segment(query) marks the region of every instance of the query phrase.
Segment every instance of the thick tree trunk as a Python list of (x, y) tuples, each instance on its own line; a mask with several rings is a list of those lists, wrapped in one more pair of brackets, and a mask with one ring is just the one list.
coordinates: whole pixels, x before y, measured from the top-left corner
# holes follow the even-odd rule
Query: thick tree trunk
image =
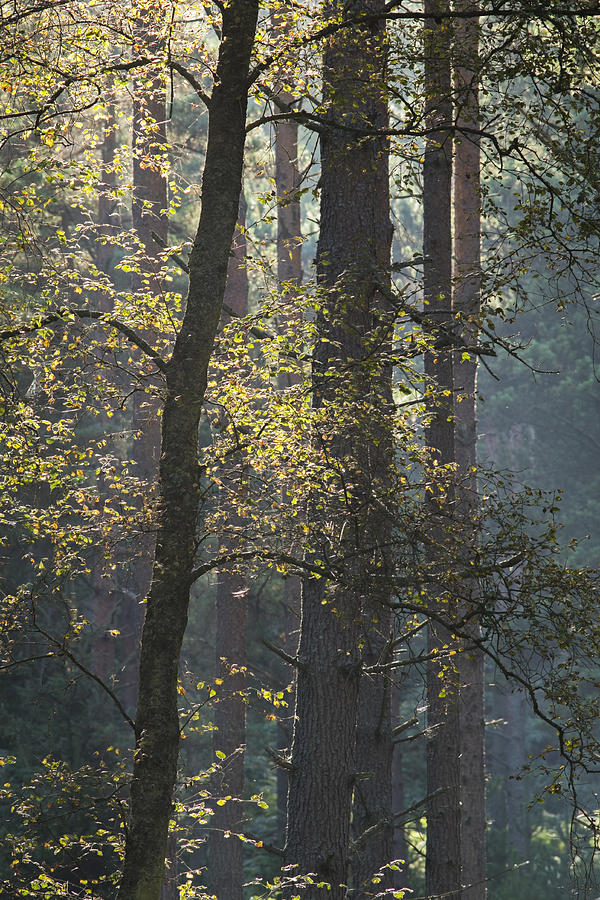
[(230, 249), (238, 212), (245, 138), (249, 61), (254, 39), (258, 8), (257, 0), (232, 0), (223, 8), (222, 35), (215, 82), (209, 110), (209, 131), (202, 185), (202, 207), (199, 225), (189, 261), (189, 287), (186, 311), (167, 370), (167, 390), (163, 415), (159, 487), (160, 509), (153, 575), (142, 635), (134, 765), (131, 789), (131, 806), (119, 900), (159, 900), (177, 767), (180, 740), (177, 689), (180, 652), (187, 621), (191, 575), (195, 561), (195, 536), (199, 496), (198, 426), (206, 388), (208, 366), (221, 313)]
[[(385, 106), (375, 74), (384, 69), (385, 47), (382, 27), (339, 32), (330, 42), (324, 56), (324, 91), (330, 122), (321, 139), (322, 178), (321, 225), (318, 252), (318, 272), (323, 306), (318, 318), (319, 339), (314, 357), (314, 407), (325, 435), (327, 452), (336, 481), (327, 491), (325, 514), (318, 513), (319, 498), (315, 498), (311, 521), (314, 557), (341, 550), (327, 544), (327, 525), (332, 519), (348, 559), (344, 585), (326, 585), (323, 579), (305, 579), (302, 591), (302, 614), (295, 726), (289, 787), (286, 863), (297, 865), (299, 875), (311, 873), (331, 885), (328, 900), (342, 900), (347, 892), (352, 794), (357, 774), (355, 748), (362, 656), (359, 645), (366, 632), (376, 644), (375, 628), (386, 635), (385, 615), (375, 601), (385, 601), (381, 557), (374, 561), (365, 545), (376, 545), (379, 534), (373, 511), (372, 495), (385, 489), (389, 447), (380, 423), (391, 420), (391, 381), (389, 364), (374, 362), (373, 346), (382, 329), (377, 280), (388, 277), (391, 236), (388, 207), (387, 148), (385, 139), (360, 137), (351, 128), (367, 130), (385, 125)], [(388, 706), (382, 699), (377, 726), (382, 730)], [(376, 867), (392, 855), (381, 842)], [(305, 898), (322, 897), (323, 891), (313, 887), (306, 890)], [(331, 4), (330, 15), (341, 13), (343, 7)], [(370, 564), (376, 576), (365, 573)]]
[[(224, 753), (220, 775), (212, 784), (220, 798), (232, 797), (222, 806), (214, 805), (209, 843), (209, 876), (212, 887), (219, 900), (243, 900), (243, 842), (235, 836), (243, 830), (243, 811), (244, 771), (246, 736), (245, 668), (247, 663), (247, 606), (248, 584), (245, 576), (225, 570), (219, 573), (216, 603), (216, 634), (215, 649), (217, 674), (223, 683), (219, 690), (224, 695), (215, 708), (215, 724), (217, 728), (213, 740), (214, 750)], [(237, 316), (245, 316), (248, 311), (248, 280), (245, 260), (246, 254), (245, 224), (246, 220), (246, 204), (242, 193), (240, 200), (238, 224), (230, 258), (225, 299), (228, 305)], [(226, 553), (234, 549), (228, 539), (220, 539), (220, 552)], [(236, 487), (225, 475), (224, 482), (234, 492)], [(237, 459), (238, 473), (243, 461)]]
[[(452, 326), (452, 270), (451, 209), (452, 145), (450, 128), (452, 117), (451, 87), (450, 26), (448, 19), (436, 19), (434, 15), (447, 9), (445, 0), (425, 0), (424, 67), (427, 135), (423, 173), (424, 257), (424, 293), (427, 314), (436, 326), (450, 330)], [(452, 659), (447, 657), (447, 649), (456, 643), (450, 630), (434, 620), (429, 625), (428, 652), (440, 656), (430, 661), (427, 668), (428, 713), (427, 772), (427, 839), (426, 884), (428, 896), (443, 895), (451, 900), (460, 897), (459, 686)], [(454, 382), (452, 353), (434, 348), (425, 355), (425, 373), (437, 386), (437, 396), (430, 405), (430, 421), (425, 435), (435, 468), (455, 462), (453, 407)], [(454, 615), (452, 598), (432, 595), (430, 599), (434, 612), (447, 621)], [(429, 502), (432, 521), (440, 517), (451, 497), (438, 493)], [(443, 527), (434, 526), (432, 555), (444, 554), (445, 535)]]
[[(353, 897), (368, 900), (373, 894), (375, 887), (372, 878), (395, 857), (393, 819), (393, 810), (391, 700), (390, 673), (361, 676), (356, 741), (356, 762), (359, 778), (355, 784), (353, 808), (353, 833), (355, 845), (352, 861)], [(384, 664), (390, 661), (390, 615), (383, 605), (378, 610), (374, 602), (372, 608), (379, 621), (370, 625), (363, 654), (364, 665)], [(392, 870), (385, 868), (376, 884), (376, 890), (393, 887), (394, 877)]]
[[(480, 147), (477, 135), (479, 109), (477, 75), (479, 23), (474, 19), (459, 20), (456, 37), (455, 74), (458, 138), (455, 144), (454, 179), (455, 273), (454, 312), (458, 328), (467, 345), (476, 345), (478, 338), (481, 299), (480, 218)], [(484, 654), (480, 648), (469, 646), (459, 654), (461, 750), (461, 876), (464, 900), (484, 900), (486, 892), (485, 725), (484, 687)], [(454, 378), (456, 387), (455, 417), (456, 427), (456, 458), (460, 483), (458, 497), (459, 515), (465, 520), (466, 534), (470, 533), (469, 522), (478, 507), (476, 467), (477, 415), (476, 392), (477, 356), (464, 357), (460, 351), (455, 354)], [(470, 615), (473, 611), (475, 584), (464, 584), (462, 592), (466, 599), (463, 612)], [(469, 626), (475, 639), (481, 635), (475, 618)]]
[[(296, 704), (296, 718), (289, 783), (285, 861), (289, 865), (296, 864), (298, 874), (315, 873), (318, 880), (332, 884), (326, 896), (332, 900), (342, 900), (346, 895), (352, 789), (355, 774), (354, 751), (360, 665), (358, 646), (359, 630), (351, 623), (355, 615), (348, 597), (336, 601), (336, 613), (324, 600), (322, 586), (318, 581), (309, 581), (303, 585), (302, 606), (302, 624), (299, 651), (299, 669)], [(314, 888), (304, 891), (305, 898), (317, 898), (325, 893)]]

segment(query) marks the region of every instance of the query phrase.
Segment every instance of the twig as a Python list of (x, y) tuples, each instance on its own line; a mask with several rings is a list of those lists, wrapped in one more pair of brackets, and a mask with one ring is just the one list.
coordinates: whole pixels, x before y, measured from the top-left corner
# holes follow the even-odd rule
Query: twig
[(409, 807), (402, 811), (393, 815), (393, 819), (396, 820), (404, 817), (410, 813), (427, 804), (436, 797), (445, 792), (446, 788), (438, 788), (438, 789), (415, 803)]
[(265, 638), (262, 639), (262, 644), (278, 656), (289, 665), (294, 667), (300, 670), (301, 666), (297, 657), (291, 656), (282, 649), (273, 644)]
[(265, 749), (267, 753), (277, 766), (285, 771), (294, 772), (295, 768), (289, 760), (271, 747), (267, 745)]
[(35, 629), (55, 646), (58, 651), (57, 655), (65, 655), (81, 672), (94, 681), (104, 690), (113, 701), (121, 714), (125, 720), (135, 732), (135, 723), (127, 713), (120, 701), (114, 692), (103, 680), (84, 665), (72, 652), (68, 650), (64, 644), (59, 641), (52, 635), (35, 622)]
[(417, 724), (419, 720), (417, 716), (413, 716), (412, 718), (393, 728), (392, 733), (392, 737), (397, 737), (406, 730), (411, 727)]
[(384, 818), (368, 828), (355, 840), (350, 844), (349, 851), (350, 855), (352, 855), (368, 840), (390, 824), (389, 820)]
[(170, 67), (181, 75), (192, 87), (197, 95), (204, 103), (207, 108), (210, 108), (211, 99), (209, 95), (205, 93), (200, 83), (190, 71), (180, 63), (172, 60), (170, 62)]

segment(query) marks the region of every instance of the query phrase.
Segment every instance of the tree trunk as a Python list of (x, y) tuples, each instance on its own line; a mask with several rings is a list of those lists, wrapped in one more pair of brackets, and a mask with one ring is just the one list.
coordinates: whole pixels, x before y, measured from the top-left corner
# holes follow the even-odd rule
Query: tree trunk
[(221, 41), (215, 81), (209, 109), (209, 130), (202, 186), (202, 205), (199, 226), (189, 259), (189, 286), (186, 310), (167, 369), (160, 464), (158, 532), (153, 573), (142, 635), (136, 725), (136, 748), (131, 789), (131, 803), (119, 900), (159, 900), (177, 767), (180, 735), (177, 696), (178, 665), (187, 619), (192, 572), (195, 564), (195, 536), (199, 497), (198, 426), (206, 388), (208, 366), (221, 313), (230, 249), (238, 212), (244, 149), (249, 65), (258, 11), (258, 0), (232, 0), (223, 8)]
[[(277, 228), (277, 269), (279, 285), (286, 294), (295, 287), (300, 287), (302, 280), (302, 241), (300, 200), (294, 197), (299, 189), (298, 154), (298, 127), (296, 122), (278, 122), (275, 127), (275, 185), (278, 199)], [(284, 581), (284, 631), (286, 636), (285, 651), (294, 657), (297, 653), (301, 587), (299, 576), (293, 575)], [(284, 843), (288, 786), (287, 771), (278, 766), (277, 773), (277, 795), (279, 830)], [(292, 718), (288, 717), (285, 728), (282, 723), (278, 729), (279, 749), (287, 755), (292, 729)], [(280, 390), (286, 390), (299, 380), (293, 373), (285, 372), (278, 374), (278, 386)], [(273, 15), (273, 24), (282, 30), (287, 26), (281, 16)], [(287, 92), (278, 90), (278, 96), (283, 103), (289, 102), (291, 98)], [(285, 326), (294, 312), (287, 312), (287, 307), (280, 324)], [(295, 671), (286, 666), (286, 677), (295, 682)]]
[[(480, 146), (478, 136), (464, 129), (477, 129), (479, 111), (477, 73), (479, 26), (477, 18), (458, 20), (456, 39), (455, 72), (458, 136), (455, 146), (454, 197), (455, 257), (455, 286), (454, 311), (458, 330), (468, 346), (478, 342), (481, 299), (480, 218)], [(480, 648), (467, 646), (459, 655), (461, 756), (461, 876), (464, 900), (486, 900), (485, 725), (484, 685), (484, 654)], [(460, 483), (458, 498), (459, 515), (465, 522), (466, 534), (473, 533), (473, 541), (477, 539), (469, 523), (478, 508), (476, 465), (477, 417), (476, 393), (477, 357), (473, 354), (467, 359), (459, 350), (455, 355), (455, 386), (456, 458)], [(462, 592), (466, 599), (463, 612), (472, 615), (476, 585), (465, 583)], [(476, 618), (469, 627), (475, 637), (481, 636)]]
[[(300, 875), (313, 872), (319, 881), (329, 882), (328, 900), (340, 900), (347, 895), (351, 805), (357, 775), (355, 749), (361, 663), (360, 640), (367, 634), (376, 645), (376, 629), (386, 635), (385, 616), (375, 602), (385, 600), (381, 558), (374, 559), (365, 548), (376, 544), (381, 528), (373, 513), (373, 494), (384, 491), (390, 444), (383, 430), (391, 422), (391, 375), (389, 362), (374, 360), (373, 345), (381, 346), (381, 304), (376, 281), (388, 277), (391, 236), (388, 207), (387, 140), (371, 137), (358, 139), (352, 128), (371, 130), (385, 125), (386, 110), (375, 74), (384, 70), (385, 50), (383, 25), (364, 29), (342, 30), (330, 41), (324, 55), (324, 93), (329, 123), (321, 138), (322, 179), (321, 224), (318, 251), (318, 276), (322, 291), (322, 308), (318, 317), (318, 340), (313, 363), (314, 410), (318, 424), (313, 439), (319, 447), (323, 431), (331, 470), (337, 479), (316, 499), (310, 512), (312, 556), (342, 552), (349, 554), (342, 585), (306, 578), (303, 583), (296, 714), (289, 785), (286, 864), (295, 864)], [(303, 894), (307, 899), (324, 895), (322, 891), (312, 886)], [(327, 531), (332, 520), (337, 538), (332, 545)], [(383, 843), (377, 865), (390, 858)], [(342, 5), (330, 4), (330, 15), (342, 13)], [(379, 593), (373, 576), (367, 574), (369, 565), (379, 577)], [(377, 728), (386, 719), (380, 702)], [(374, 4), (354, 8), (374, 10)]]
[[(243, 811), (244, 771), (246, 736), (245, 668), (247, 663), (247, 606), (248, 586), (246, 576), (226, 571), (219, 572), (216, 603), (216, 670), (223, 683), (219, 690), (223, 697), (215, 708), (215, 724), (217, 728), (213, 740), (213, 750), (226, 754), (221, 763), (220, 777), (212, 784), (221, 798), (232, 797), (222, 806), (214, 805), (209, 842), (209, 873), (212, 886), (218, 900), (243, 900), (243, 844), (240, 838), (227, 836), (239, 834), (243, 828)], [(246, 204), (243, 194), (240, 199), (238, 225), (230, 257), (225, 300), (236, 316), (245, 316), (248, 311), (248, 281), (246, 263), (246, 241), (245, 236)], [(228, 539), (221, 539), (219, 552), (226, 553), (234, 549)], [(236, 487), (225, 474), (224, 483), (234, 492)], [(244, 462), (237, 458), (237, 473)], [(233, 514), (230, 519), (232, 525), (236, 524)]]
[[(408, 844), (406, 838), (406, 824), (402, 814), (406, 806), (405, 798), (404, 759), (400, 743), (396, 742), (393, 746), (392, 767), (392, 802), (393, 824), (393, 856), (395, 860), (402, 860), (398, 864), (398, 869), (394, 871), (394, 888), (397, 890), (408, 887)], [(397, 708), (399, 691), (396, 680), (392, 696), (392, 706)], [(401, 725), (400, 717), (396, 715), (396, 724)]]
[(528, 708), (526, 697), (522, 691), (509, 684), (504, 684), (502, 691), (502, 709), (504, 724), (500, 734), (502, 753), (501, 759), (504, 782), (503, 786), (506, 808), (505, 846), (507, 867), (525, 862), (530, 859), (531, 841), (526, 786), (522, 777), (518, 777), (527, 759), (526, 725)]
[[(116, 641), (108, 632), (121, 625), (117, 618), (120, 598), (117, 580), (107, 565), (104, 541), (100, 541), (94, 552), (93, 575), (92, 618), (95, 628), (91, 651), (92, 667), (94, 672), (106, 684), (117, 669)], [(111, 219), (116, 207), (114, 199), (115, 178), (114, 169), (116, 149), (116, 120), (114, 103), (110, 102), (107, 107), (102, 148), (101, 188), (98, 193), (97, 226), (98, 239), (92, 245), (93, 258), (98, 270), (104, 274), (114, 274), (114, 268), (111, 264), (114, 250), (110, 242), (102, 243), (101, 237), (110, 238), (115, 224)], [(104, 292), (98, 292), (98, 308), (105, 312), (110, 312), (114, 303), (110, 295)], [(106, 420), (106, 430), (108, 431), (108, 420)]]
[[(423, 201), (424, 293), (427, 317), (438, 327), (449, 330), (452, 326), (452, 272), (451, 207), (452, 152), (450, 129), (452, 118), (451, 86), (450, 27), (448, 19), (434, 18), (436, 13), (447, 11), (445, 0), (425, 0), (424, 73), (427, 136), (423, 172)], [(444, 895), (449, 900), (456, 900), (460, 895), (459, 705), (458, 678), (446, 650), (457, 643), (450, 630), (432, 619), (428, 634), (428, 654), (440, 654), (427, 666), (428, 724), (427, 758), (427, 838), (426, 887), (428, 896)], [(426, 376), (436, 383), (437, 389), (429, 410), (430, 422), (426, 430), (426, 437), (435, 471), (455, 461), (453, 402), (454, 381), (452, 353), (434, 348), (425, 355), (424, 363)], [(452, 598), (431, 594), (430, 601), (434, 612), (448, 622), (454, 614)], [(429, 501), (431, 522), (439, 521), (450, 498), (439, 491)], [(434, 526), (432, 530), (432, 555), (444, 552), (445, 535), (443, 525)]]
[[(352, 896), (361, 900), (369, 900), (374, 891), (392, 887), (394, 882), (393, 870), (381, 868), (395, 857), (394, 849), (392, 763), (391, 693), (389, 673), (361, 677), (356, 742), (356, 761), (359, 778), (355, 784), (353, 806), (353, 832), (355, 847), (352, 860), (353, 892)], [(382, 605), (378, 611), (373, 603), (373, 610), (379, 621), (372, 623), (366, 638), (366, 648), (363, 652), (363, 662), (368, 666), (391, 661), (390, 640), (391, 618), (389, 610)], [(371, 880), (377, 874), (378, 882)]]
[[(149, 290), (158, 300), (163, 290), (158, 274), (161, 264), (158, 254), (161, 248), (153, 234), (164, 247), (168, 240), (167, 200), (167, 181), (162, 169), (162, 157), (166, 144), (166, 85), (158, 72), (145, 70), (134, 81), (132, 139), (133, 173), (132, 221), (142, 252), (141, 273), (149, 278), (149, 287), (144, 284), (142, 274), (133, 274), (133, 290)], [(131, 583), (125, 595), (128, 601), (124, 611), (123, 634), (126, 658), (126, 702), (130, 709), (135, 708), (139, 659), (139, 642), (142, 623), (142, 604), (148, 593), (152, 577), (154, 537), (143, 521), (149, 521), (149, 509), (158, 479), (160, 444), (159, 400), (156, 391), (158, 374), (153, 361), (147, 360), (146, 368), (147, 381), (139, 385), (133, 397), (132, 422), (133, 439), (132, 458), (135, 463), (135, 474), (146, 487), (140, 506), (140, 534), (131, 569)], [(155, 33), (148, 12), (142, 12), (137, 23), (140, 39), (149, 54), (160, 51), (163, 38)], [(151, 345), (157, 334), (147, 327), (140, 330)]]

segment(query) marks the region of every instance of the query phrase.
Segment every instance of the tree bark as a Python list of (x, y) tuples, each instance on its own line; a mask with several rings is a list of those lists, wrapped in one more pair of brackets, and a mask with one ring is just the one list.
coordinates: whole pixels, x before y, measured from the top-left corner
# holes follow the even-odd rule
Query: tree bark
[[(455, 285), (454, 312), (458, 331), (468, 346), (477, 345), (481, 302), (480, 205), (480, 141), (472, 129), (478, 129), (479, 106), (477, 72), (479, 33), (478, 18), (458, 20), (456, 37), (455, 74), (458, 138), (455, 144), (454, 177)], [(484, 653), (478, 646), (466, 646), (459, 655), (461, 766), (461, 878), (463, 886), (463, 900), (486, 900), (485, 721), (484, 681)], [(479, 508), (476, 470), (477, 412), (477, 357), (472, 354), (467, 359), (459, 350), (455, 355), (455, 386), (456, 458), (460, 483), (458, 495), (458, 511), (465, 524), (465, 534), (477, 539), (470, 522)], [(463, 613), (473, 616), (474, 611), (476, 583), (463, 585), (462, 593), (465, 598)], [(474, 638), (481, 636), (476, 617), (469, 626)]]
[(245, 139), (249, 62), (255, 34), (258, 8), (257, 0), (232, 0), (223, 8), (222, 35), (215, 81), (209, 108), (209, 130), (202, 186), (202, 205), (199, 226), (189, 259), (189, 286), (186, 310), (167, 369), (160, 463), (158, 532), (153, 573), (142, 634), (134, 764), (131, 788), (131, 802), (123, 872), (118, 900), (159, 900), (177, 767), (180, 735), (177, 696), (178, 670), (181, 646), (187, 622), (191, 576), (195, 561), (195, 536), (199, 497), (198, 426), (206, 388), (208, 366), (221, 313), (230, 249), (238, 212)]
[[(452, 326), (452, 244), (451, 221), (452, 148), (450, 126), (452, 121), (450, 20), (434, 16), (447, 10), (446, 0), (425, 0), (424, 61), (424, 83), (427, 130), (423, 175), (423, 211), (424, 293), (427, 314), (437, 327), (450, 330)], [(427, 666), (428, 724), (427, 758), (427, 834), (426, 887), (429, 898), (439, 895), (455, 900), (460, 896), (459, 685), (452, 659), (447, 657), (446, 650), (457, 643), (449, 629), (433, 619), (428, 629), (428, 653), (438, 655)], [(434, 348), (425, 354), (425, 373), (437, 386), (429, 407), (430, 421), (425, 432), (435, 472), (455, 461), (455, 444), (453, 410), (454, 381), (452, 352)], [(451, 487), (445, 494), (440, 488), (429, 501), (430, 521), (439, 523), (451, 498)], [(449, 622), (454, 613), (452, 597), (431, 594), (430, 601), (434, 612)], [(439, 553), (443, 557), (447, 535), (442, 524), (433, 524), (431, 557)]]
[[(246, 736), (245, 668), (247, 663), (247, 608), (248, 586), (246, 576), (225, 570), (219, 573), (217, 586), (216, 609), (216, 639), (215, 643), (216, 671), (224, 684), (219, 690), (224, 694), (215, 708), (215, 724), (217, 729), (213, 739), (213, 750), (224, 753), (220, 775), (213, 784), (220, 798), (232, 797), (222, 806), (214, 805), (209, 842), (209, 876), (216, 897), (228, 900), (243, 900), (243, 843), (236, 835), (243, 830), (243, 811), (244, 771)], [(236, 315), (243, 316), (248, 313), (248, 281), (246, 263), (246, 241), (245, 237), (246, 203), (242, 193), (239, 206), (238, 225), (229, 262), (225, 301)], [(237, 486), (233, 479), (243, 471), (243, 461), (238, 459), (236, 469), (224, 477), (225, 485), (234, 492)], [(220, 552), (225, 553), (233, 550), (230, 539), (220, 539)], [(237, 524), (233, 514), (231, 525)], [(222, 502), (228, 502), (225, 494)]]
[[(355, 785), (353, 803), (353, 833), (355, 845), (352, 861), (353, 897), (369, 900), (375, 891), (393, 887), (394, 881), (393, 870), (381, 868), (395, 859), (393, 812), (391, 697), (389, 673), (377, 675), (362, 675), (360, 683), (356, 744), (356, 765), (360, 776)], [(366, 666), (390, 662), (390, 641), (391, 615), (382, 603), (380, 610), (374, 602), (371, 607), (378, 621), (370, 623), (363, 659)], [(372, 882), (375, 875), (379, 880)]]
[[(378, 655), (376, 630), (386, 634), (385, 616), (377, 602), (384, 600), (384, 559), (368, 557), (364, 546), (376, 543), (379, 533), (373, 510), (373, 494), (384, 490), (390, 447), (382, 424), (391, 422), (391, 373), (389, 362), (374, 360), (373, 345), (382, 332), (381, 303), (376, 281), (388, 277), (391, 236), (388, 207), (387, 142), (382, 138), (360, 136), (351, 130), (383, 127), (387, 113), (375, 74), (384, 68), (385, 51), (383, 26), (341, 31), (329, 43), (324, 56), (324, 96), (328, 109), (328, 126), (321, 138), (321, 225), (318, 249), (318, 276), (323, 306), (318, 316), (318, 340), (313, 363), (313, 405), (319, 424), (313, 438), (317, 447), (326, 441), (328, 459), (337, 480), (325, 497), (316, 497), (310, 514), (314, 557), (341, 550), (328, 544), (326, 519), (332, 522), (348, 558), (344, 584), (325, 584), (323, 579), (305, 579), (302, 588), (302, 613), (295, 725), (289, 786), (286, 864), (296, 864), (298, 874), (315, 873), (317, 879), (331, 884), (328, 900), (341, 900), (347, 893), (352, 795), (357, 775), (355, 749), (362, 657), (359, 641), (368, 634)], [(381, 836), (377, 867), (392, 856)], [(387, 716), (387, 703), (380, 702), (376, 729)], [(303, 896), (312, 899), (324, 894), (317, 887), (309, 887)], [(331, 4), (327, 11), (332, 17), (342, 12), (342, 4)], [(353, 10), (374, 10), (375, 4), (357, 4)], [(326, 513), (319, 513), (320, 501), (326, 503)], [(374, 780), (380, 774), (369, 761)], [(370, 565), (376, 576), (366, 574)]]

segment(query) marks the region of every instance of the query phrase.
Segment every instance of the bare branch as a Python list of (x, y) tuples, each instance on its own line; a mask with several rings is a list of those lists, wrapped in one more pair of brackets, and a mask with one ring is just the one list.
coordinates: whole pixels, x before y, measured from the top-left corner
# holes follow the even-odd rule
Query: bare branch
[(57, 648), (56, 656), (62, 655), (69, 659), (82, 673), (98, 684), (105, 693), (109, 696), (116, 706), (123, 718), (131, 727), (135, 732), (135, 724), (124, 708), (121, 702), (113, 690), (98, 676), (89, 669), (65, 646), (64, 642), (61, 642), (35, 622), (35, 627), (38, 632)]
[(266, 745), (265, 749), (267, 753), (270, 757), (275, 763), (278, 767), (290, 772), (295, 771), (295, 768), (287, 758), (283, 756), (271, 747)]
[(197, 95), (203, 102), (207, 108), (210, 108), (211, 97), (205, 93), (200, 82), (195, 77), (187, 68), (180, 63), (172, 60), (170, 62), (170, 67), (174, 70), (191, 85)]
[(36, 317), (26, 323), (11, 329), (0, 330), (0, 342), (13, 338), (36, 332), (40, 329), (57, 322), (66, 323), (70, 317), (97, 320), (102, 324), (107, 325), (122, 333), (128, 340), (153, 360), (161, 372), (165, 372), (167, 367), (165, 360), (159, 354), (149, 343), (127, 324), (101, 311), (92, 309), (63, 307), (45, 316)]
[(280, 648), (263, 638), (262, 641), (263, 645), (273, 652), (289, 665), (299, 669), (301, 665), (297, 657), (293, 657)]
[(417, 716), (413, 716), (412, 718), (408, 720), (393, 728), (392, 732), (392, 736), (395, 737), (399, 736), (402, 733), (409, 728), (417, 724), (419, 720)]

